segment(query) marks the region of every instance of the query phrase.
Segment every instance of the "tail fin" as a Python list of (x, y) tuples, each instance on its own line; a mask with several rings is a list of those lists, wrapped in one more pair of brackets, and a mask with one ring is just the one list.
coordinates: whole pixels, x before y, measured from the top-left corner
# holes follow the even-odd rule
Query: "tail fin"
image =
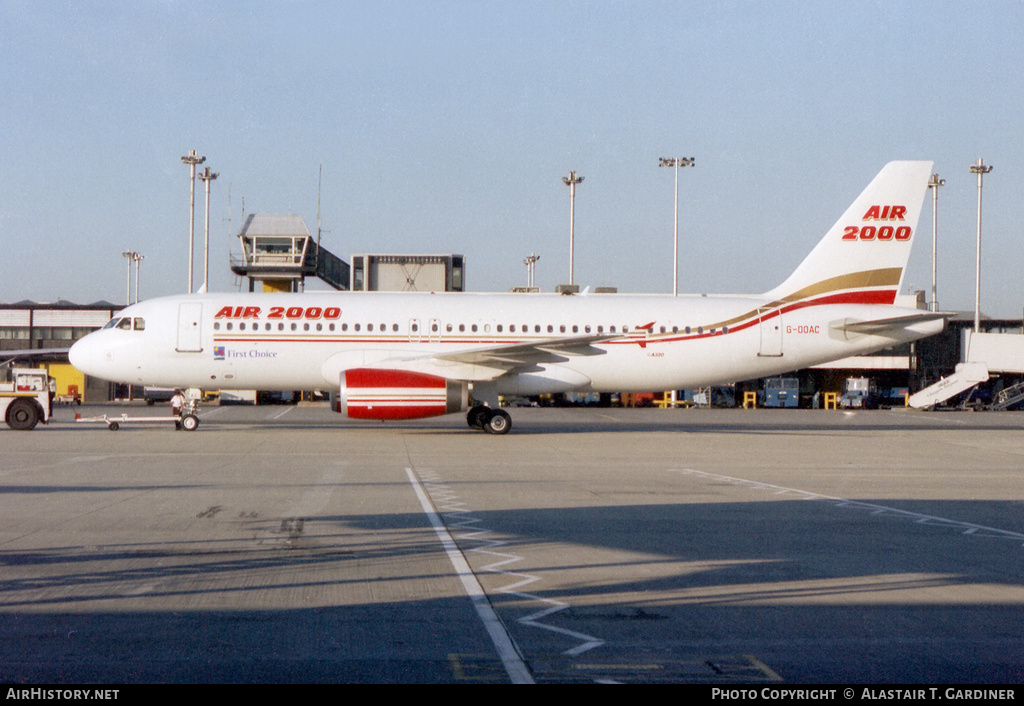
[(902, 283), (933, 163), (929, 161), (893, 161), (884, 167), (788, 279), (764, 296), (781, 303), (813, 299), (817, 302), (887, 304), (893, 303)]

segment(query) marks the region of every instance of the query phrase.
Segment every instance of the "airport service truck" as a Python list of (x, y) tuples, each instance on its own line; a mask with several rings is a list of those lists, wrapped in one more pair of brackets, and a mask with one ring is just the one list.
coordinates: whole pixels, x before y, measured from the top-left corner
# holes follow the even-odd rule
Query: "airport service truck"
[(31, 430), (41, 421), (47, 424), (51, 416), (51, 402), (48, 372), (44, 369), (22, 368), (12, 368), (7, 382), (0, 382), (0, 414), (11, 429), (20, 430)]

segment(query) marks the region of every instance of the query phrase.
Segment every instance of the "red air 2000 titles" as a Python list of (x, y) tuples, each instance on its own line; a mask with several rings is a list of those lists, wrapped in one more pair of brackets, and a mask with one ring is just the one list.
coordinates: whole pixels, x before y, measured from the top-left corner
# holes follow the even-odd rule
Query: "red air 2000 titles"
[[(341, 308), (333, 306), (323, 307), (314, 306), (308, 307), (296, 307), (271, 306), (266, 318), (271, 319), (324, 319), (331, 320), (338, 319), (341, 315)], [(262, 307), (256, 306), (223, 306), (213, 318), (248, 319), (261, 317)]]
[[(910, 239), (912, 234), (912, 228), (906, 225), (896, 226), (885, 225), (881, 226), (868, 225), (866, 226), (846, 226), (842, 239), (848, 241), (855, 241), (859, 240), (868, 241), (906, 241)], [(906, 206), (898, 205), (888, 205), (882, 206), (872, 205), (861, 219), (867, 221), (904, 221), (907, 210)]]

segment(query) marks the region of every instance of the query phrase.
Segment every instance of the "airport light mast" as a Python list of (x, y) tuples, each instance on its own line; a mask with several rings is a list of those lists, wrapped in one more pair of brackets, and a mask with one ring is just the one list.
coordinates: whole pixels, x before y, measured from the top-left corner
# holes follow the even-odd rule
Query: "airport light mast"
[(570, 188), (570, 233), (569, 256), (569, 285), (574, 284), (574, 219), (575, 187), (585, 179), (581, 176), (577, 177), (575, 171), (570, 171), (569, 177), (562, 177), (564, 183)]
[(679, 167), (695, 166), (694, 157), (689, 158), (659, 158), (659, 167), (674, 167), (675, 175), (674, 238), (673, 257), (673, 296), (678, 296), (678, 235), (679, 213)]
[(945, 184), (945, 179), (940, 179), (938, 173), (933, 173), (927, 185), (932, 191), (933, 203), (933, 223), (932, 246), (932, 286), (930, 311), (938, 311), (937, 296), (937, 210), (938, 188)]
[(192, 294), (193, 286), (193, 258), (194, 236), (194, 185), (196, 174), (196, 165), (205, 162), (206, 156), (197, 156), (196, 150), (191, 150), (189, 154), (181, 157), (182, 162), (190, 166), (190, 211), (189, 234), (188, 257), (188, 283), (187, 292)]
[(198, 177), (205, 183), (205, 226), (204, 249), (204, 267), (203, 292), (208, 292), (209, 243), (209, 216), (210, 194), (210, 182), (216, 179), (220, 175), (217, 173), (212, 173), (208, 165)]
[(978, 194), (977, 199), (977, 229), (976, 252), (976, 284), (974, 333), (980, 333), (980, 298), (981, 252), (982, 206), (982, 194), (983, 176), (994, 168), (990, 165), (984, 165), (983, 158), (978, 158), (976, 164), (970, 167), (970, 172), (977, 175)]
[(528, 281), (527, 286), (532, 289), (535, 285), (535, 267), (536, 263), (540, 258), (540, 256), (533, 253), (527, 257), (523, 262), (527, 267)]
[(142, 254), (134, 251), (131, 258), (135, 263), (135, 295), (134, 304), (139, 302), (139, 276), (141, 261), (145, 258)]
[(132, 262), (137, 253), (131, 250), (127, 250), (121, 253), (124, 258), (126, 258), (127, 264), (126, 296), (126, 306), (131, 305), (131, 272)]

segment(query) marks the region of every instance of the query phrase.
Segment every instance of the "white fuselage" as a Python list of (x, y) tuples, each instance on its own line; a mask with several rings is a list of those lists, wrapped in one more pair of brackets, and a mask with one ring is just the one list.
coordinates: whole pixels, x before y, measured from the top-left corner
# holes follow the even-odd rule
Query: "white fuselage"
[[(84, 337), (71, 351), (73, 365), (93, 376), (138, 385), (206, 389), (333, 390), (343, 370), (366, 367), (399, 367), (467, 381), (500, 394), (535, 394), (570, 391), (656, 391), (734, 382), (781, 373), (868, 352), (939, 332), (942, 320), (926, 321), (878, 336), (841, 329), (845, 323), (916, 313), (886, 304), (858, 304), (805, 301), (790, 307), (755, 296), (538, 295), (534, 294), (368, 293), (235, 294), (169, 296), (127, 307), (117, 318), (132, 318), (134, 326), (109, 327)], [(553, 351), (548, 358), (500, 371), (447, 360), (449, 354), (528, 344), (543, 350), (545, 342), (579, 337), (593, 339), (584, 351)]]
[(873, 351), (940, 332), (943, 315), (892, 306), (901, 287), (932, 164), (926, 161), (895, 161), (887, 163), (786, 280), (766, 294), (751, 296), (672, 296), (427, 293), (207, 294), (163, 298), (128, 307), (106, 327), (73, 345), (71, 363), (91, 376), (140, 385), (202, 389), (323, 390), (337, 393), (337, 410), (355, 419), (407, 419), (451, 413), (465, 408), (473, 392), (467, 422), (497, 435), (509, 431), (508, 415), (497, 408), (499, 395), (532, 395), (573, 391), (624, 392), (662, 391), (756, 379)]

